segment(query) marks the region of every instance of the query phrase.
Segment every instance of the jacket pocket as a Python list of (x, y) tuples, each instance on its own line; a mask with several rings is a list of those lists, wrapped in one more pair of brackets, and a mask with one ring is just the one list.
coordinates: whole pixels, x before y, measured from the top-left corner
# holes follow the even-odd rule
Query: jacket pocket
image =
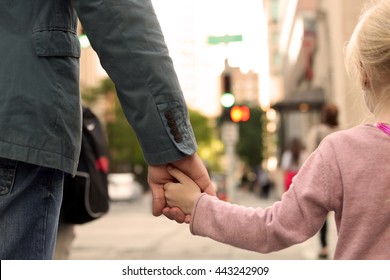
[(80, 44), (77, 35), (73, 32), (68, 30), (56, 29), (44, 29), (42, 30), (37, 30), (33, 32), (33, 37), (35, 45), (36, 54), (39, 56), (67, 56), (79, 58), (80, 56)]

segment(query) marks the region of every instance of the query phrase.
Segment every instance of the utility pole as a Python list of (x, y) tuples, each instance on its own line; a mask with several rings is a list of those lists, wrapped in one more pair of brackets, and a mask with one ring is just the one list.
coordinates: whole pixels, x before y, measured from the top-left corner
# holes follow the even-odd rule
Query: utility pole
[[(232, 108), (235, 103), (234, 93), (232, 91), (232, 78), (229, 70), (228, 59), (225, 57), (225, 68), (221, 78), (222, 78), (222, 82), (221, 103), (222, 107), (221, 126), (221, 137), (225, 147), (225, 154), (227, 162), (226, 173), (226, 177), (225, 175), (227, 197), (229, 201), (235, 201), (235, 191), (237, 183), (235, 178), (236, 164), (236, 145), (239, 139), (239, 128), (237, 123), (232, 120), (231, 112)], [(242, 41), (242, 35), (226, 35), (222, 36), (208, 36), (208, 44), (212, 45), (223, 44), (227, 47), (229, 43)]]

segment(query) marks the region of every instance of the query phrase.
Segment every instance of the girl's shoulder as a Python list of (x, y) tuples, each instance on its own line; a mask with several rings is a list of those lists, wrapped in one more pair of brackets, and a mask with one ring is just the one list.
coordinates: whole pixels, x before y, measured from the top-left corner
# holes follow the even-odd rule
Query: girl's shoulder
[(330, 136), (334, 138), (343, 137), (356, 137), (356, 138), (364, 136), (368, 134), (372, 134), (377, 132), (378, 129), (373, 125), (371, 124), (360, 124), (362, 125), (357, 125), (350, 128), (335, 130)]
[(323, 142), (330, 144), (335, 147), (344, 148), (352, 148), (357, 146), (362, 147), (371, 145), (375, 142), (383, 137), (380, 130), (371, 124), (362, 124), (347, 129), (339, 130), (335, 132), (330, 134), (325, 138)]

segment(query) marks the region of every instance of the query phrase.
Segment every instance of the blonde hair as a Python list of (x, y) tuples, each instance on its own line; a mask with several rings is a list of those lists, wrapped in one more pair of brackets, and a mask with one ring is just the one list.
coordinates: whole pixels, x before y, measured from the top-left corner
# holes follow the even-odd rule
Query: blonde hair
[(386, 0), (382, 0), (368, 7), (362, 15), (355, 29), (347, 46), (345, 61), (347, 71), (351, 78), (359, 81), (361, 86), (364, 91), (364, 95), (365, 101), (368, 107), (374, 114), (379, 112), (387, 99), (390, 98), (390, 1)]

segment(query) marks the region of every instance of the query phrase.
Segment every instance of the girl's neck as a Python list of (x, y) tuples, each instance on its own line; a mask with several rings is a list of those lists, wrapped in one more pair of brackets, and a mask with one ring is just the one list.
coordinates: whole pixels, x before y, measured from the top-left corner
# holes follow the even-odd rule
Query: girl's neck
[(382, 110), (382, 113), (377, 115), (376, 115), (375, 119), (376, 123), (383, 123), (390, 124), (390, 109), (386, 111)]
[(378, 123), (385, 123), (390, 124), (390, 100), (383, 100), (376, 106), (376, 110), (374, 110), (375, 121)]

